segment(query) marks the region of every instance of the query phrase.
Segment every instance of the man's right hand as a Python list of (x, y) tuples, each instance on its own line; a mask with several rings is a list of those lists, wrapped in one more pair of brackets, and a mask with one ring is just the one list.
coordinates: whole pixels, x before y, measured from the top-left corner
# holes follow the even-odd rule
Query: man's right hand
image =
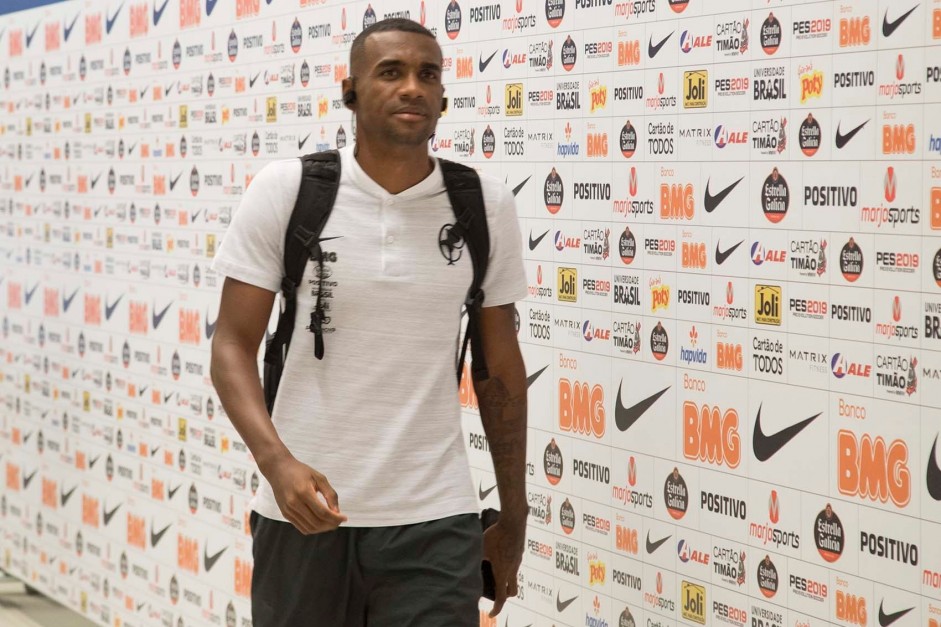
[(273, 465), (264, 473), (271, 486), (277, 503), (282, 514), (302, 534), (309, 535), (334, 530), (348, 518), (340, 513), (337, 494), (324, 475), (291, 456), (286, 456)]

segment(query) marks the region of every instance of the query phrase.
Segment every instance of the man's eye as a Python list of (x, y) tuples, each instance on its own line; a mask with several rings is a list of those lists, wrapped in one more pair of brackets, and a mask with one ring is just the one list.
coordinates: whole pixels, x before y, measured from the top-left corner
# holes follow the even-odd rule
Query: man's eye
[(393, 77), (397, 76), (398, 72), (397, 70), (393, 69), (386, 69), (381, 72), (380, 76), (387, 77)]

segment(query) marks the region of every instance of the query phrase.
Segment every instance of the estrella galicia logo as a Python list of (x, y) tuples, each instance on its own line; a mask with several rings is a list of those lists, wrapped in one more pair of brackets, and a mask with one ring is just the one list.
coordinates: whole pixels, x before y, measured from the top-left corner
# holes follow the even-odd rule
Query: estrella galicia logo
[(362, 25), (363, 30), (376, 23), (377, 19), (376, 14), (370, 3), (366, 9), (364, 13)]
[(454, 40), (459, 36), (462, 24), (462, 12), (457, 0), (450, 0), (445, 12), (445, 30), (449, 39)]
[(678, 520), (684, 517), (688, 508), (689, 500), (689, 492), (686, 484), (677, 467), (674, 468), (672, 472), (665, 481), (663, 494), (664, 498), (664, 503), (670, 516), (674, 519)]
[(192, 196), (197, 196), (199, 189), (199, 173), (197, 167), (194, 165), (191, 171), (190, 178), (190, 188)]
[(129, 343), (126, 339), (122, 347), (122, 363), (125, 368), (129, 368), (131, 357), (131, 351)]
[(346, 132), (342, 126), (340, 126), (337, 132), (336, 137), (336, 147), (339, 149), (345, 147), (347, 144), (347, 136)]
[(446, 224), (440, 228), (438, 239), (439, 248), (444, 258), (448, 261), (448, 265), (454, 265), (462, 256), (465, 243), (463, 236), (455, 232), (455, 225), (451, 224)]
[(177, 381), (179, 380), (181, 373), (181, 359), (179, 355), (178, 351), (174, 351), (171, 361), (171, 373), (174, 380)]
[(171, 58), (174, 69), (179, 69), (182, 61), (182, 47), (178, 39), (176, 39), (173, 45)]
[(556, 28), (560, 25), (564, 18), (566, 4), (564, 0), (545, 0), (545, 13), (547, 22), (552, 28)]
[(296, 17), (290, 30), (290, 44), (293, 52), (298, 53), (301, 49), (303, 38), (303, 31), (299, 21)]
[(116, 184), (116, 174), (113, 167), (109, 169), (107, 181), (108, 189), (109, 193), (112, 194), (115, 192)]
[(131, 54), (129, 48), (126, 48), (124, 52), (123, 59), (123, 70), (125, 75), (129, 75), (131, 68), (132, 63)]
[(577, 46), (569, 34), (561, 48), (561, 63), (566, 71), (571, 71), (575, 66), (577, 58)]
[(230, 62), (235, 62), (237, 58), (238, 54), (238, 38), (236, 34), (234, 28), (230, 33), (227, 43), (227, 49), (228, 55)]
[[(81, 80), (84, 81), (87, 75), (87, 62), (83, 54), (79, 61), (79, 75)], [(7, 86), (8, 88), (8, 80), (6, 80)], [(7, 74), (9, 71), (7, 68)]]
[(303, 87), (307, 87), (309, 83), (310, 79), (310, 68), (308, 62), (304, 60), (301, 67), (299, 72), (299, 76), (301, 83)]
[(544, 197), (545, 205), (550, 214), (554, 215), (558, 213), (562, 206), (564, 194), (564, 188), (562, 179), (554, 167), (553, 167), (546, 179), (544, 186)]

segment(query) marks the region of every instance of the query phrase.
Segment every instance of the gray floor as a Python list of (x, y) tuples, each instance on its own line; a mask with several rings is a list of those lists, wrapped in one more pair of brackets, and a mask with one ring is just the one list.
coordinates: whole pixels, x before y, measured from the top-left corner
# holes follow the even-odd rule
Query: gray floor
[(89, 621), (80, 615), (39, 594), (32, 595), (27, 593), (24, 585), (16, 579), (5, 577), (0, 573), (0, 624), (4, 627), (96, 627), (96, 624)]

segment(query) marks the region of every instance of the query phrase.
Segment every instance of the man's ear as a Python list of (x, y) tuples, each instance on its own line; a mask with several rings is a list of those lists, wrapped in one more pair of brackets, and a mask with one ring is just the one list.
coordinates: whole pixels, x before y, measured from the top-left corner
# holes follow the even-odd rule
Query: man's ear
[(352, 76), (345, 78), (341, 81), (342, 99), (343, 102), (346, 107), (351, 110), (355, 110), (356, 94), (354, 87), (354, 78)]

